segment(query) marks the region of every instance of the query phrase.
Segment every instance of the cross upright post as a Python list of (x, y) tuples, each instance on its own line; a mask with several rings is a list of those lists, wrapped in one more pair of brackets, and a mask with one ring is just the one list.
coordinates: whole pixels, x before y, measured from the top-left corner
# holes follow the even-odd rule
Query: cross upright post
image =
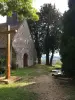
[(7, 64), (6, 75), (6, 79), (10, 79), (10, 66), (11, 68), (10, 63), (10, 31), (9, 33), (10, 30), (10, 25), (8, 25), (7, 29), (8, 27), (8, 32), (9, 32), (7, 35)]

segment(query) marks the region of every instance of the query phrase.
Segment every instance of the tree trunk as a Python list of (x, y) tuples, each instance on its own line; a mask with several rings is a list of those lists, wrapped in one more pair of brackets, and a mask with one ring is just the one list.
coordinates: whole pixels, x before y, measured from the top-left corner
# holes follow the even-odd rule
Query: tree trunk
[(52, 66), (53, 56), (54, 56), (54, 52), (53, 50), (50, 60), (50, 66)]
[(49, 65), (49, 49), (46, 53), (46, 65)]
[(38, 57), (38, 64), (41, 64), (41, 57)]

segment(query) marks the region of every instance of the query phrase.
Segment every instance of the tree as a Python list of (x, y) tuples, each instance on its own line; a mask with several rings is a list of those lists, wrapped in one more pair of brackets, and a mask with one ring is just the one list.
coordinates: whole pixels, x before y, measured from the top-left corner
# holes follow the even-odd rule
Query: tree
[(75, 0), (68, 0), (68, 4), (69, 8), (73, 8), (75, 5)]
[(62, 69), (65, 73), (66, 75), (71, 76), (75, 76), (75, 5), (74, 7), (75, 3), (75, 0), (69, 0), (69, 4), (68, 2), (69, 6), (69, 10), (68, 11), (64, 13), (63, 20), (63, 32), (61, 40), (60, 52), (61, 56), (62, 65)]
[(60, 19), (60, 15), (61, 16), (59, 12), (55, 9), (55, 6), (53, 6), (50, 4), (44, 4), (41, 8), (40, 12), (38, 13), (39, 17), (39, 21), (28, 21), (31, 33), (32, 36), (34, 41), (37, 53), (38, 61), (38, 63), (40, 63), (41, 55), (44, 53), (46, 53), (46, 64), (49, 65), (49, 54), (51, 50), (52, 54), (50, 62), (50, 65), (52, 65), (52, 61), (54, 52), (58, 47), (59, 41), (59, 33), (61, 33), (60, 30), (61, 30), (59, 26), (61, 25), (58, 23)]
[(41, 29), (40, 15), (40, 13), (38, 13), (39, 17), (39, 20), (37, 21), (28, 20), (28, 24), (30, 29), (31, 35), (34, 42), (35, 46), (37, 52), (38, 64), (41, 64), (41, 57), (43, 50), (42, 51), (43, 45), (43, 35)]
[(50, 65), (52, 65), (52, 63), (53, 55), (55, 51), (57, 48), (56, 49), (57, 45), (56, 47), (57, 43), (55, 43), (59, 40), (56, 39), (58, 35), (56, 35), (60, 32), (61, 34), (60, 30), (60, 26), (59, 28), (60, 24), (59, 25), (61, 14), (56, 10), (55, 5), (53, 6), (50, 4), (44, 4), (41, 8), (40, 12), (41, 14), (41, 21), (43, 29), (42, 31), (45, 31), (45, 39), (44, 44), (46, 56), (46, 64), (49, 65), (49, 54), (51, 50), (52, 54), (50, 62)]
[(32, 7), (32, 0), (0, 0), (0, 14), (4, 16), (6, 15), (11, 16), (13, 12), (16, 12), (19, 18), (19, 19), (30, 18), (28, 19), (38, 20), (38, 17), (36, 13), (37, 12), (35, 8)]

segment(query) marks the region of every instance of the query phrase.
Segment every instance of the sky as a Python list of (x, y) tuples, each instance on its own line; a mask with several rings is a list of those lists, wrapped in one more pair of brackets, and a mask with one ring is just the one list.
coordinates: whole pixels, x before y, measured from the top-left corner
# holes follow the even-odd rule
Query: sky
[(68, 0), (33, 0), (34, 3), (33, 4), (34, 7), (38, 9), (40, 9), (40, 6), (44, 4), (45, 3), (50, 3), (55, 4), (57, 9), (60, 9), (58, 10), (62, 13), (64, 13), (65, 10), (68, 10)]
[[(45, 3), (50, 3), (54, 4), (55, 3), (57, 10), (58, 8), (60, 12), (63, 13), (64, 13), (65, 10), (68, 10), (68, 8), (67, 4), (68, 0), (33, 0), (33, 8), (34, 6), (37, 10), (40, 9), (40, 5), (41, 6)], [(0, 23), (2, 23), (6, 22), (6, 17), (4, 17), (0, 16)]]

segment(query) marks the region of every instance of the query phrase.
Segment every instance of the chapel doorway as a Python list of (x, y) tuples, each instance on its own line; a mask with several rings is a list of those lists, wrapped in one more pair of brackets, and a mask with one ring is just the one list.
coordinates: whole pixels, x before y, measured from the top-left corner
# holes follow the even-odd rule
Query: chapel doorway
[(24, 67), (28, 66), (28, 56), (25, 52), (23, 59)]

